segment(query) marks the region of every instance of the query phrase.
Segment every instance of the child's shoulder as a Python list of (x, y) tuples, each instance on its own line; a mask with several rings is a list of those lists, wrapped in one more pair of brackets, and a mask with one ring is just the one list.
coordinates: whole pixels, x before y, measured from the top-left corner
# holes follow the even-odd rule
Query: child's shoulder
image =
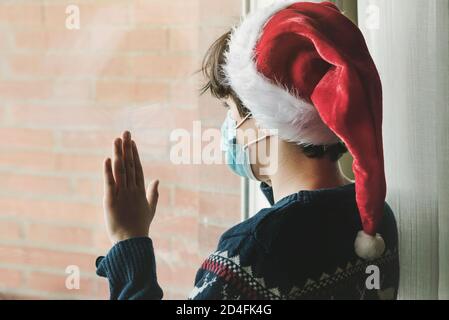
[(269, 252), (270, 245), (282, 229), (288, 212), (292, 210), (292, 207), (295, 207), (295, 211), (299, 210), (295, 204), (295, 200), (292, 201), (287, 201), (281, 205), (276, 205), (272, 207), (263, 209), (251, 218), (232, 227), (223, 234), (220, 238), (217, 250), (220, 251), (227, 251), (232, 254), (241, 254), (247, 252), (253, 253), (258, 250), (261, 254)]

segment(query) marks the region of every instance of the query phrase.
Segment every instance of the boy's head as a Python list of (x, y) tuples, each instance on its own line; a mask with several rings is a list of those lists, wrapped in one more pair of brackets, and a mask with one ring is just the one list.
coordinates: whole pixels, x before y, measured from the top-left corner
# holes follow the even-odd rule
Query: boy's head
[[(244, 105), (236, 93), (226, 80), (226, 76), (224, 70), (224, 66), (226, 62), (225, 54), (229, 49), (229, 42), (231, 35), (231, 31), (224, 34), (220, 37), (211, 45), (203, 59), (202, 68), (202, 72), (206, 80), (205, 84), (201, 89), (202, 94), (208, 92), (218, 99), (222, 100), (225, 107), (230, 109), (235, 116), (237, 122), (252, 112)], [(330, 161), (335, 162), (339, 160), (348, 150), (342, 142), (330, 145), (310, 145), (300, 144), (299, 148), (308, 158), (317, 159), (322, 159), (327, 157)]]

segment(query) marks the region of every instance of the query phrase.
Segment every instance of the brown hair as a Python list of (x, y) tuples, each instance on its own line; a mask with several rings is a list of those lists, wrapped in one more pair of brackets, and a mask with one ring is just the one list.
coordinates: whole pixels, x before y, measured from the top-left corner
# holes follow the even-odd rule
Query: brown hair
[(243, 104), (236, 94), (228, 84), (226, 84), (226, 79), (223, 67), (225, 63), (225, 53), (229, 48), (229, 42), (231, 31), (229, 31), (224, 34), (213, 43), (206, 53), (203, 60), (201, 71), (206, 79), (206, 82), (201, 89), (201, 95), (209, 91), (215, 97), (219, 99), (224, 99), (231, 98), (236, 105), (241, 117), (246, 117), (250, 112)]
[[(227, 83), (223, 67), (225, 63), (225, 53), (229, 48), (229, 42), (232, 31), (228, 31), (219, 38), (211, 45), (203, 59), (201, 71), (205, 77), (206, 81), (200, 92), (203, 94), (209, 91), (213, 96), (219, 99), (224, 99), (231, 98), (236, 105), (241, 117), (246, 117), (250, 112), (243, 104), (235, 92)], [(311, 145), (305, 146), (301, 146), (302, 150), (307, 157), (312, 158), (321, 158), (328, 156), (331, 161), (335, 162), (339, 160), (348, 150), (344, 143), (340, 142), (329, 146), (317, 146)]]

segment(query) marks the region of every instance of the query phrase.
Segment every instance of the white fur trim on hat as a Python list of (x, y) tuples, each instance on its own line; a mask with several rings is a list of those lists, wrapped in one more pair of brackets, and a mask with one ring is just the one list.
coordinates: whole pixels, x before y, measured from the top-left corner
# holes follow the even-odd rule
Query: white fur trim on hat
[(335, 144), (341, 140), (325, 125), (314, 106), (300, 98), (293, 92), (291, 92), (281, 84), (276, 84), (259, 72), (256, 67), (254, 52), (256, 46), (265, 25), (274, 14), (298, 1), (296, 0), (284, 0), (248, 15), (242, 22), (239, 27), (233, 29), (229, 44), (229, 50), (225, 53), (226, 63), (224, 70), (228, 84), (238, 95), (245, 107), (249, 109), (260, 126), (266, 129), (277, 129), (281, 139), (303, 145), (326, 145)]
[(361, 258), (368, 261), (372, 261), (377, 259), (381, 257), (385, 250), (385, 243), (381, 235), (377, 234), (375, 236), (371, 236), (364, 232), (365, 231), (360, 231), (358, 234), (354, 245), (356, 254)]

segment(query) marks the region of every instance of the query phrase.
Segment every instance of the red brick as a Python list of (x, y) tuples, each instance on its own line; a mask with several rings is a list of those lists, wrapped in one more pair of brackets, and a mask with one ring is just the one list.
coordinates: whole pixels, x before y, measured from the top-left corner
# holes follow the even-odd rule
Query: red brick
[(26, 105), (15, 105), (11, 110), (13, 121), (22, 125), (37, 125), (44, 127), (61, 128), (65, 129), (72, 128), (87, 128), (91, 129), (100, 127), (105, 128), (109, 128), (118, 120), (117, 117), (119, 110), (113, 108), (99, 107), (73, 106), (50, 106), (25, 104)]
[(80, 288), (76, 289), (70, 290), (66, 288), (66, 279), (69, 274), (65, 275), (53, 274), (41, 272), (33, 272), (28, 276), (26, 285), (29, 289), (38, 291), (43, 292), (60, 293), (64, 294), (77, 296), (78, 295), (92, 295), (95, 289), (95, 285), (91, 279), (86, 279), (81, 274), (80, 281)]
[(9, 26), (20, 27), (26, 26), (28, 27), (41, 25), (43, 17), (40, 3), (38, 4), (14, 3), (11, 2), (9, 3), (0, 4), (0, 20), (3, 22), (7, 22)]
[(32, 129), (20, 128), (8, 127), (0, 128), (0, 136), (9, 138), (5, 139), (0, 139), (0, 147), (21, 147), (44, 148), (49, 148), (54, 146), (54, 135), (52, 131), (43, 129)]
[(123, 27), (130, 27), (132, 24), (132, 12), (131, 1), (123, 2), (124, 1), (115, 0), (115, 1), (91, 3), (87, 4), (81, 4), (80, 9), (83, 15), (88, 27)]
[(94, 40), (95, 33), (88, 30), (76, 31), (65, 29), (64, 24), (60, 28), (49, 30), (42, 29), (24, 30), (17, 31), (15, 34), (15, 47), (20, 50), (27, 49), (25, 50), (44, 51), (48, 50), (65, 51), (90, 51), (95, 43)]
[(50, 73), (47, 70), (44, 65), (44, 55), (20, 54), (11, 56), (7, 60), (9, 64), (12, 73), (23, 76), (24, 75), (33, 75), (40, 74), (45, 75)]
[(70, 182), (67, 178), (54, 177), (38, 176), (23, 174), (12, 174), (0, 173), (0, 187), (3, 191), (28, 194), (32, 193), (41, 195), (44, 194), (55, 195), (66, 194), (71, 191)]
[(199, 181), (201, 188), (206, 189), (212, 191), (223, 191), (232, 192), (236, 194), (240, 193), (240, 183), (241, 179), (233, 174), (229, 169), (225, 163), (220, 165), (205, 165), (201, 167), (201, 173)]
[[(93, 74), (99, 77), (126, 77), (130, 75), (130, 64), (127, 57), (108, 54), (74, 54), (62, 53), (40, 54), (21, 53), (19, 54), (9, 55), (6, 60), (12, 73), (24, 76), (39, 76), (70, 77), (71, 79), (77, 77), (91, 77)], [(90, 81), (78, 82), (79, 90), (91, 91), (90, 86)], [(60, 86), (65, 83), (76, 83), (74, 80), (59, 80), (55, 82), (54, 86)], [(59, 95), (53, 89), (53, 97)]]
[(98, 102), (110, 102), (121, 103), (144, 102), (148, 103), (161, 102), (166, 100), (168, 95), (168, 87), (164, 84), (152, 83), (113, 81), (101, 81), (97, 83), (96, 90), (96, 97)]
[(217, 128), (221, 128), (221, 126), (226, 117), (227, 109), (224, 108), (219, 100), (213, 97), (208, 92), (203, 95), (199, 97), (200, 112), (199, 112), (201, 120), (205, 126), (209, 126)]
[(194, 165), (176, 165), (170, 164), (170, 167), (168, 169), (166, 164), (156, 164), (143, 160), (144, 174), (149, 179), (158, 179), (164, 183), (174, 183), (190, 185), (195, 186), (199, 179), (199, 167)]
[(82, 273), (88, 273), (95, 272), (95, 261), (97, 257), (96, 255), (82, 253), (66, 252), (47, 249), (14, 246), (0, 245), (0, 253), (2, 257), (2, 263), (13, 264), (17, 264), (29, 267), (44, 267), (56, 269), (61, 272), (65, 272), (66, 267), (72, 265), (78, 265)]
[(177, 28), (169, 28), (169, 50), (173, 51), (192, 52), (197, 50), (199, 46), (199, 35), (197, 27), (181, 27)]
[[(80, 26), (82, 31), (83, 28), (104, 27), (118, 27), (129, 26), (131, 22), (129, 12), (129, 7), (127, 3), (116, 1), (111, 3), (110, 1), (108, 2), (101, 2), (90, 4), (85, 3), (77, 4), (80, 11)], [(53, 4), (44, 6), (45, 14), (45, 24), (48, 26), (65, 26), (66, 19), (68, 16), (66, 13), (66, 9), (67, 5)]]
[[(127, 29), (123, 29), (105, 28), (102, 27), (97, 29), (91, 30), (90, 34), (91, 42), (89, 46), (90, 47), (85, 50), (96, 55), (101, 54), (117, 54), (121, 45), (125, 39), (127, 33)], [(105, 61), (107, 61), (107, 58), (100, 59), (100, 58), (96, 61), (100, 66)]]
[(183, 189), (179, 187), (177, 187), (174, 191), (174, 198), (175, 210), (183, 212), (197, 212), (199, 208), (199, 195), (197, 191), (193, 191), (188, 189)]
[(0, 151), (0, 166), (7, 167), (27, 169), (52, 170), (51, 169), (55, 168), (55, 158), (50, 152), (36, 151), (8, 150), (8, 152)]
[(125, 78), (129, 76), (131, 72), (129, 59), (125, 56), (113, 56), (109, 55), (101, 56), (95, 55), (94, 57), (97, 59), (101, 59), (102, 62), (101, 67), (98, 71), (98, 78), (105, 77), (120, 77)]
[(23, 275), (21, 271), (10, 269), (0, 268), (0, 288), (7, 288), (9, 289), (14, 288), (18, 288), (22, 285), (23, 281)]
[(19, 289), (19, 291), (15, 293), (6, 293), (4, 294), (0, 293), (0, 300), (17, 300), (21, 301), (26, 300), (35, 300), (39, 301), (44, 300), (48, 300), (48, 298), (44, 296), (38, 296), (38, 293), (35, 293), (34, 295), (22, 293)]
[(103, 251), (103, 255), (105, 255), (113, 245), (112, 245), (111, 241), (108, 236), (106, 229), (106, 227), (104, 227), (97, 231), (93, 234), (94, 240), (93, 238), (94, 243), (94, 247), (98, 249), (100, 252)]
[(26, 227), (26, 239), (34, 243), (55, 244), (59, 246), (67, 245), (68, 246), (79, 246), (88, 247), (93, 245), (93, 235), (91, 230), (87, 228), (64, 226), (33, 223)]
[(135, 94), (134, 92), (135, 101), (141, 103), (143, 102), (148, 103), (157, 102), (161, 102), (166, 100), (168, 95), (168, 86), (160, 84), (144, 83), (140, 82), (135, 85)]
[[(178, 129), (184, 129), (188, 130), (191, 135), (193, 134), (194, 124), (194, 122), (196, 122), (200, 121), (200, 117), (199, 114), (198, 109), (185, 109), (179, 108), (174, 112), (175, 124), (175, 128)], [(203, 129), (202, 126), (202, 122), (201, 125), (201, 129)], [(203, 133), (202, 131), (201, 134)]]
[[(158, 280), (160, 284), (163, 288), (175, 287), (182, 290), (186, 290), (188, 293), (194, 286), (194, 282), (195, 276), (198, 270), (197, 266), (191, 266), (180, 268), (173, 266), (169, 263), (165, 262), (162, 258), (158, 259), (157, 258), (158, 268), (157, 270), (158, 274)], [(185, 299), (188, 295), (186, 293)]]
[(154, 220), (150, 229), (150, 236), (152, 233), (157, 234), (169, 234), (174, 237), (178, 237), (190, 239), (198, 234), (198, 222), (196, 217), (184, 216), (173, 216), (165, 214), (157, 214)]
[(197, 108), (198, 104), (200, 91), (199, 89), (200, 85), (196, 82), (192, 83), (181, 81), (177, 81), (171, 86), (170, 91), (170, 104), (178, 108)]
[[(66, 9), (68, 5), (61, 5), (58, 4), (54, 5), (48, 5), (43, 7), (45, 18), (45, 25), (48, 26), (54, 26), (56, 25), (62, 27), (60, 28), (65, 27), (66, 20), (68, 15), (66, 13)], [(84, 12), (80, 12), (80, 22), (84, 13), (82, 13)], [(79, 8), (79, 4), (76, 3), (76, 4)]]
[(16, 168), (36, 169), (45, 170), (50, 170), (55, 172), (78, 173), (95, 173), (99, 175), (103, 172), (103, 168), (104, 156), (84, 155), (74, 153), (72, 154), (66, 154), (46, 152), (22, 151), (12, 151), (0, 153), (0, 166), (4, 166)]
[(231, 226), (227, 227), (221, 227), (208, 224), (209, 225), (200, 224), (199, 229), (199, 233), (200, 253), (204, 254), (208, 254), (216, 251), (218, 243), (220, 238)]
[(69, 101), (72, 103), (77, 102), (81, 102), (81, 103), (92, 100), (93, 96), (92, 89), (93, 86), (91, 81), (87, 80), (79, 80), (66, 79), (62, 80), (57, 80), (54, 84), (53, 91), (51, 99), (57, 101)]
[(99, 81), (96, 85), (96, 101), (101, 102), (115, 102), (119, 103), (128, 102), (134, 102), (135, 98), (135, 84), (131, 82), (123, 82)]
[(205, 24), (222, 25), (230, 24), (234, 23), (238, 20), (241, 15), (242, 11), (242, 2), (239, 0), (215, 1), (205, 0), (198, 0), (199, 2), (201, 23)]
[(176, 56), (143, 55), (134, 57), (132, 65), (132, 74), (139, 77), (158, 79), (185, 79), (190, 77), (197, 71), (198, 67), (197, 61), (194, 57), (182, 55)]
[[(50, 53), (43, 54), (39, 53), (22, 53), (18, 54), (10, 55), (4, 60), (8, 63), (11, 72), (16, 75), (29, 76), (40, 76), (69, 77), (72, 79), (75, 77), (90, 77), (93, 75), (100, 77), (128, 77), (131, 71), (128, 57), (105, 53), (101, 54)], [(86, 90), (85, 86), (90, 85), (90, 81), (78, 82), (79, 90)], [(59, 80), (53, 85), (58, 86), (65, 83), (77, 83), (74, 80)], [(58, 95), (58, 92), (53, 91), (53, 95)]]
[(177, 249), (172, 246), (172, 239), (169, 237), (156, 236), (158, 235), (152, 237), (154, 249), (155, 249), (155, 252), (163, 253), (164, 252), (171, 252)]
[(0, 106), (0, 124), (6, 122), (7, 118), (7, 112), (6, 107), (4, 107)]
[(185, 241), (185, 239), (173, 237), (171, 241), (172, 246), (177, 250), (177, 254), (180, 258), (181, 262), (176, 266), (180, 268), (184, 266), (190, 266), (198, 269), (206, 257), (200, 255), (198, 248), (199, 248), (198, 241), (198, 237), (196, 237), (194, 242), (190, 241)]
[(238, 194), (226, 194), (218, 192), (199, 192), (199, 203), (200, 209), (204, 216), (208, 218), (208, 220), (221, 225), (228, 226), (239, 223), (240, 221), (240, 200), (241, 196)]
[(2, 50), (2, 52), (5, 52), (10, 48), (9, 35), (4, 32), (3, 32), (1, 33), (0, 34), (0, 50)]
[(0, 220), (0, 239), (10, 241), (17, 240), (21, 239), (22, 235), (21, 226), (18, 222), (5, 220)]
[(175, 25), (181, 24), (182, 25), (190, 24), (190, 25), (198, 23), (198, 19), (199, 9), (197, 0), (191, 0), (187, 1), (183, 0), (173, 0), (169, 2), (160, 0), (153, 1), (137, 0), (133, 13), (134, 15), (135, 23), (139, 25), (141, 24), (158, 25), (162, 24)]
[(153, 29), (135, 29), (128, 32), (125, 36), (120, 46), (121, 50), (129, 52), (138, 51), (138, 52), (145, 51), (149, 51), (166, 50), (168, 46), (168, 32), (166, 28), (155, 28)]
[(109, 300), (110, 294), (109, 283), (107, 280), (107, 279), (97, 277), (99, 278), (95, 281), (96, 285), (96, 290), (95, 295), (97, 299), (102, 300)]
[(73, 154), (59, 154), (56, 158), (56, 165), (55, 169), (62, 172), (91, 173), (102, 174), (103, 168), (104, 156), (96, 156)]
[[(52, 82), (37, 82), (33, 81), (21, 82), (8, 82), (0, 83), (0, 92), (5, 92), (6, 98), (19, 100), (34, 99), (47, 99), (51, 101), (71, 101), (72, 103), (78, 101), (85, 101), (92, 96), (90, 83), (87, 81), (80, 81), (67, 79), (65, 80), (60, 80)], [(24, 94), (19, 97), (20, 89), (21, 86)], [(33, 73), (36, 71), (26, 70), (28, 71), (21, 71)], [(21, 68), (26, 68), (24, 64)]]
[(75, 194), (81, 196), (87, 197), (90, 198), (101, 199), (103, 195), (104, 191), (104, 184), (102, 179), (100, 179), (80, 178), (76, 180), (75, 185)]
[(73, 203), (64, 201), (26, 200), (18, 198), (8, 197), (10, 198), (0, 198), (0, 216), (13, 216), (30, 221), (49, 222), (67, 222), (79, 224), (97, 225), (103, 223), (103, 210), (100, 198), (98, 205), (78, 203)]
[(26, 300), (35, 300), (39, 301), (44, 300), (48, 300), (48, 298), (44, 296), (39, 296), (37, 292), (33, 295), (24, 293), (19, 290), (18, 292), (14, 293), (6, 293), (4, 294), (0, 293), (0, 300), (17, 300), (21, 301)]
[(41, 29), (19, 29), (14, 32), (14, 43), (16, 49), (25, 49), (44, 50), (48, 48), (49, 41), (48, 36), (48, 31)]
[(52, 86), (50, 82), (43, 80), (24, 81), (14, 80), (15, 81), (0, 80), (0, 96), (4, 99), (9, 100), (7, 99), (19, 101), (29, 99), (47, 99), (51, 96), (52, 90)]
[(126, 129), (130, 130), (136, 138), (136, 141), (140, 146), (149, 142), (153, 146), (157, 140), (163, 138), (167, 139), (169, 136), (167, 133), (174, 123), (174, 111), (168, 107), (158, 103), (150, 104), (139, 106), (126, 108), (115, 114), (116, 121), (122, 126), (126, 125)]

